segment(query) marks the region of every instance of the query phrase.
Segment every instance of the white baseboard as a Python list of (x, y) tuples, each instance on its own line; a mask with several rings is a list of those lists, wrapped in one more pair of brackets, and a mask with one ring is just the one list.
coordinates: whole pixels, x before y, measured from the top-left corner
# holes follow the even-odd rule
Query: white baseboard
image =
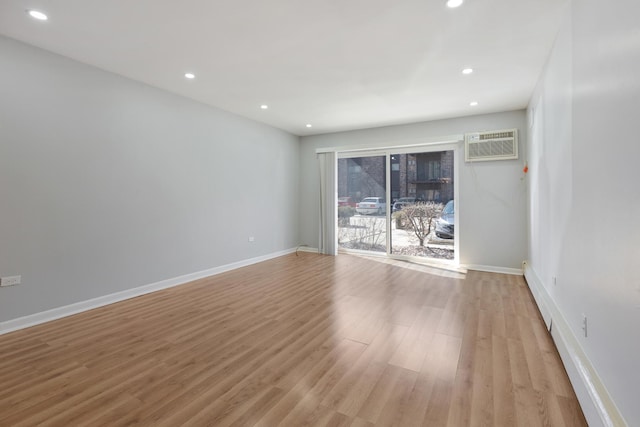
[(463, 265), (468, 270), (473, 270), (485, 272), (500, 273), (505, 274), (516, 275), (523, 276), (523, 269), (501, 267), (481, 265)]
[(306, 246), (299, 246), (297, 249), (298, 252), (306, 252), (315, 253), (319, 253), (319, 249), (317, 248), (310, 247)]
[(297, 248), (292, 248), (240, 261), (209, 269), (172, 278), (134, 288), (87, 300), (6, 321), (0, 322), (0, 335), (86, 311), (139, 296), (187, 283), (196, 280), (250, 265), (295, 252)]
[(544, 317), (547, 328), (551, 327), (551, 333), (564, 365), (582, 408), (589, 426), (623, 427), (628, 425), (619, 411), (592, 363), (591, 363), (579, 341), (571, 329), (563, 314), (553, 300), (534, 270), (525, 262), (523, 264), (525, 277), (540, 310)]

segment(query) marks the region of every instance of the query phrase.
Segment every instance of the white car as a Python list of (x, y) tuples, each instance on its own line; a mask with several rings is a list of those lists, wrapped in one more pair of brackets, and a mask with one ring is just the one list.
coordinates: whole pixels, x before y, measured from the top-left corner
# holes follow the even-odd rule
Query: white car
[(356, 204), (356, 212), (360, 214), (376, 214), (381, 215), (386, 212), (386, 202), (384, 198), (378, 197), (365, 197), (361, 202)]

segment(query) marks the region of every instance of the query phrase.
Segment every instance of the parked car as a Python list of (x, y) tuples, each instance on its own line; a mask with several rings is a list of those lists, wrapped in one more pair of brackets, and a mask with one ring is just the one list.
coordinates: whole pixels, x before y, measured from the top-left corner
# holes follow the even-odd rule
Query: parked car
[(454, 211), (454, 201), (452, 200), (446, 204), (439, 217), (436, 221), (436, 225), (435, 232), (437, 237), (445, 239), (454, 239)]
[(386, 202), (384, 198), (378, 197), (365, 197), (361, 202), (356, 204), (356, 212), (360, 214), (383, 214), (386, 210)]
[(356, 207), (356, 203), (353, 201), (351, 197), (345, 196), (347, 197), (338, 197), (338, 207), (346, 207), (344, 206)]
[(414, 197), (402, 197), (398, 199), (397, 199), (393, 205), (392, 207), (392, 211), (395, 212), (401, 210), (404, 206), (416, 203), (417, 199)]

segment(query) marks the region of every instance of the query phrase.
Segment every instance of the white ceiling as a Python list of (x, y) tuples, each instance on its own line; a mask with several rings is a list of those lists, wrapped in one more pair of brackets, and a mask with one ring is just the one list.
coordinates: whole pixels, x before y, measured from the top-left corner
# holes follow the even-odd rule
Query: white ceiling
[[(525, 108), (548, 55), (559, 26), (566, 0), (468, 0), (458, 9), (447, 9), (443, 0), (23, 0), (0, 0), (0, 34), (4, 35), (95, 66), (300, 135), (306, 135)], [(25, 9), (38, 9), (48, 14), (49, 20), (41, 23), (28, 16)], [(463, 77), (461, 69), (472, 66), (474, 73)], [(193, 81), (183, 77), (189, 70), (197, 75)], [(260, 104), (269, 104), (269, 110), (261, 110)], [(478, 101), (479, 105), (471, 108), (470, 101)]]

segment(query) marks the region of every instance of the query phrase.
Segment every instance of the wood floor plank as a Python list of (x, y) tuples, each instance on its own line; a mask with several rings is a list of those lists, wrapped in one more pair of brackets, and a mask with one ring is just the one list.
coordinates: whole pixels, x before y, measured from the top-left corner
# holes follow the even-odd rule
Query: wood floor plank
[(0, 426), (108, 425), (113, 426), (345, 426), (358, 427), (385, 426), (587, 426), (556, 349), (522, 277), (471, 271), (467, 275), (386, 259), (347, 255), (332, 257), (305, 253), (289, 255), (0, 336)]
[(433, 338), (436, 333), (442, 314), (442, 310), (424, 305), (423, 308), (417, 316), (389, 363), (407, 369), (419, 372), (426, 354), (429, 350)]
[(405, 369), (401, 373), (393, 389), (391, 389), (387, 399), (383, 405), (379, 415), (375, 423), (378, 426), (403, 426), (402, 420), (403, 416), (408, 410), (411, 405), (411, 395), (416, 383), (419, 373), (411, 370)]
[(479, 310), (478, 338), (474, 355), (473, 372), (473, 383), (471, 387), (472, 398), (471, 402), (470, 421), (470, 425), (476, 427), (487, 427), (495, 425), (494, 419), (495, 415), (493, 398), (494, 382), (493, 345), (490, 324), (490, 315), (484, 310)]
[(393, 393), (396, 388), (407, 388), (402, 382), (411, 383), (415, 382), (417, 376), (417, 372), (411, 371), (388, 364), (364, 402), (357, 415), (358, 417), (376, 424), (387, 404), (398, 405), (398, 402), (393, 402), (395, 398), (400, 398)]
[(493, 410), (495, 425), (507, 426), (516, 425), (516, 421), (515, 402), (513, 396), (514, 386), (511, 374), (511, 369), (504, 369), (510, 365), (508, 342), (505, 337), (498, 335), (492, 335), (493, 377)]
[(455, 379), (453, 385), (453, 391), (447, 425), (449, 426), (470, 425), (471, 407), (473, 396), (474, 364), (477, 363), (475, 356), (477, 345), (478, 317), (478, 310), (470, 304), (467, 308), (468, 312), (466, 319), (461, 350)]
[(447, 426), (448, 424), (453, 392), (453, 382), (440, 379), (437, 379), (430, 397), (424, 418), (422, 424), (423, 427), (439, 426)]
[(380, 327), (377, 335), (347, 372), (329, 392), (325, 393), (322, 404), (328, 407), (336, 409), (340, 412), (353, 416), (357, 413), (381, 374), (385, 366), (396, 348), (389, 343), (400, 342), (408, 330), (407, 326), (386, 323)]
[(404, 409), (396, 425), (405, 427), (421, 426), (423, 421), (427, 418), (427, 412), (430, 407), (436, 383), (439, 379), (453, 384), (457, 367), (457, 360), (460, 349), (459, 343), (456, 338), (441, 334), (437, 334), (433, 337), (430, 350), (425, 357), (420, 374), (417, 378), (408, 398)]

